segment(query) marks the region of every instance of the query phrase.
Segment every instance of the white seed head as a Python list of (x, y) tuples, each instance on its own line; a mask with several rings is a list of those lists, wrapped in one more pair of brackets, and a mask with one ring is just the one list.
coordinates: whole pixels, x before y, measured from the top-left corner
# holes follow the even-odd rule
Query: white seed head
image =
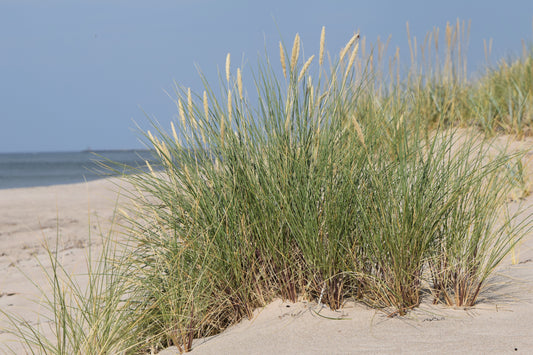
[(239, 95), (240, 99), (243, 100), (243, 93), (242, 78), (241, 71), (239, 67), (237, 70), (237, 83)]
[(179, 98), (178, 103), (179, 113), (182, 124), (185, 129), (186, 126), (186, 122), (185, 118), (184, 109), (181, 101)]
[(323, 62), (324, 53), (325, 39), (325, 26), (322, 27), (320, 43), (319, 60), (319, 65), (322, 66)]
[(306, 62), (302, 68), (299, 75), (298, 79), (298, 83), (300, 81), (305, 74), (311, 63), (314, 58), (314, 55), (312, 55)]
[(203, 102), (205, 117), (207, 123), (209, 119), (209, 111), (208, 104), (207, 93), (205, 90), (203, 93)]
[(171, 126), (173, 137), (176, 143), (178, 143), (179, 142), (176, 130), (173, 122), (171, 120)]
[(300, 47), (300, 38), (298, 33), (296, 33), (294, 41), (291, 56), (291, 60), (290, 67), (291, 71), (295, 71), (294, 70), (298, 59)]
[(232, 95), (231, 90), (228, 90), (228, 100), (227, 104), (228, 112), (228, 120), (231, 126), (232, 118)]
[(191, 90), (192, 89), (188, 88), (187, 98), (188, 106), (188, 113), (189, 117), (192, 117), (193, 106), (192, 105), (192, 99)]
[(282, 43), (281, 44), (281, 40), (279, 43), (280, 51), (280, 61), (282, 66), (283, 72), (283, 74), (285, 78), (287, 77), (286, 68), (286, 63), (285, 56)]
[(226, 78), (228, 83), (229, 83), (230, 75), (230, 53), (228, 53), (226, 59)]
[(358, 32), (356, 35), (355, 33), (343, 49), (341, 50), (340, 55), (340, 60), (341, 62), (344, 58), (346, 54), (350, 49), (354, 43), (359, 37), (359, 36)]

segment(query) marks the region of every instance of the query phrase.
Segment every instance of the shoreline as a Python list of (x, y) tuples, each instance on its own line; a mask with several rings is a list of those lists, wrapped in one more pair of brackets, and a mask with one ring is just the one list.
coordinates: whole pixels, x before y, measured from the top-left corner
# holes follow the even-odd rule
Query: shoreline
[(42, 185), (23, 186), (17, 187), (0, 187), (0, 193), (1, 191), (10, 190), (15, 190), (34, 189), (38, 188), (59, 187), (73, 185), (85, 184), (101, 180), (111, 179), (115, 178), (119, 178), (119, 176), (104, 176), (106, 177), (101, 177), (93, 178), (88, 180), (76, 182), (54, 183)]
[[(106, 150), (90, 152), (51, 152), (29, 153), (0, 153), (0, 190), (16, 188), (25, 188), (45, 186), (68, 185), (121, 176), (122, 174), (136, 172), (133, 170), (124, 170), (122, 164), (143, 169), (146, 160), (151, 161), (154, 154), (148, 150)], [(110, 165), (118, 171), (103, 167), (110, 162), (115, 162), (119, 165)]]

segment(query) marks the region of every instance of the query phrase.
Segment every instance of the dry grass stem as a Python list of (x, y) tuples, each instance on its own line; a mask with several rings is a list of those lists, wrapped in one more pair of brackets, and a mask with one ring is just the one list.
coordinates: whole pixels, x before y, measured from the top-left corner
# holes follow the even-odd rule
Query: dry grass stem
[(352, 67), (358, 52), (359, 44), (360, 43), (356, 43), (356, 44), (350, 56), (349, 62), (347, 67), (346, 70), (346, 75), (347, 75), (349, 71), (350, 71)]
[(231, 126), (232, 118), (232, 94), (231, 90), (228, 90), (227, 103), (228, 117), (228, 121)]
[(147, 133), (148, 137), (150, 142), (155, 142), (155, 140), (150, 130), (148, 130)]
[(359, 33), (357, 33), (353, 35), (346, 45), (341, 51), (340, 53), (340, 57), (339, 61), (341, 61), (342, 62), (346, 54), (350, 49), (355, 42), (359, 37)]
[(153, 176), (155, 177), (156, 176), (155, 172), (149, 162), (146, 159), (145, 163), (149, 170), (152, 175)]
[(288, 132), (290, 127), (292, 115), (292, 103), (290, 102), (287, 103), (286, 112), (286, 116), (284, 125), (285, 129), (285, 132)]
[(314, 58), (314, 55), (312, 55), (305, 63), (301, 70), (297, 81), (300, 82), (303, 77), (308, 69), (311, 63)]
[(220, 135), (221, 145), (224, 146), (225, 134), (225, 120), (223, 116), (220, 119)]
[(358, 138), (364, 147), (366, 148), (365, 140), (363, 132), (360, 125), (359, 124), (356, 117), (354, 116), (352, 116), (352, 121)]

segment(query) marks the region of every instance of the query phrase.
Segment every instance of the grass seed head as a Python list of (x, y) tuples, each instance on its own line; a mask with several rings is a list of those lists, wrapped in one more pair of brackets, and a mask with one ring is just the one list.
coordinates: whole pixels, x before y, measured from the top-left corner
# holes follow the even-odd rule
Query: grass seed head
[(191, 90), (192, 89), (188, 88), (187, 96), (188, 106), (188, 114), (190, 118), (192, 115), (193, 108), (192, 103), (192, 97)]
[(283, 46), (280, 40), (279, 44), (280, 52), (280, 61), (282, 66), (283, 72), (283, 74), (285, 78), (287, 77), (286, 68), (286, 61)]
[(349, 72), (354, 62), (357, 55), (358, 50), (359, 46), (359, 43), (357, 43), (354, 48), (351, 54), (348, 65), (346, 69), (346, 75)]
[(171, 123), (171, 128), (173, 136), (174, 139), (177, 144), (179, 142), (178, 138), (175, 128), (174, 124), (171, 120), (170, 125)]
[(325, 26), (322, 27), (320, 43), (319, 60), (319, 65), (322, 66), (323, 62), (324, 53), (325, 39)]
[(298, 83), (300, 81), (305, 74), (311, 63), (314, 58), (314, 55), (312, 55), (306, 62), (302, 68), (299, 75), (298, 79)]
[(228, 53), (226, 59), (226, 78), (228, 83), (229, 83), (230, 77), (230, 53)]
[(242, 78), (241, 71), (239, 67), (237, 70), (237, 83), (239, 95), (240, 99), (243, 100), (243, 93)]
[(359, 37), (359, 33), (355, 33), (346, 45), (341, 51), (340, 53), (340, 57), (339, 61), (342, 61), (344, 58), (346, 54), (350, 49), (354, 43)]
[(185, 118), (184, 109), (182, 104), (181, 99), (178, 99), (178, 103), (179, 113), (182, 124), (185, 129), (186, 126), (186, 122)]
[(300, 38), (298, 33), (296, 33), (294, 41), (291, 56), (291, 60), (290, 67), (291, 71), (295, 71), (294, 70), (298, 59), (300, 47)]
[(207, 123), (209, 119), (209, 111), (208, 104), (207, 93), (204, 89), (203, 96), (203, 102), (205, 117)]

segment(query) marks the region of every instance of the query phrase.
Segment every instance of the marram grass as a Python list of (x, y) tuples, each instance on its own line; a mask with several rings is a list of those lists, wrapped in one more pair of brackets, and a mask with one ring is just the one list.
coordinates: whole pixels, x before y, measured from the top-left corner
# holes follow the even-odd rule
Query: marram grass
[[(337, 310), (348, 299), (360, 301), (394, 315), (402, 315), (420, 303), (423, 297), (452, 306), (473, 306), (494, 270), (529, 228), (529, 222), (518, 223), (514, 214), (502, 219), (510, 189), (508, 167), (520, 156), (502, 153), (489, 158), (490, 142), (474, 130), (454, 129), (494, 109), (498, 90), (484, 88), (515, 84), (515, 79), (498, 79), (498, 70), (474, 84), (466, 82), (463, 52), (454, 50), (464, 36), (464, 24), (446, 27), (444, 60), (429, 51), (420, 63), (416, 40), (410, 41), (411, 66), (405, 79), (399, 75), (399, 50), (390, 61), (388, 74), (382, 70), (386, 44), (379, 44), (368, 54), (364, 39), (355, 33), (330, 65), (324, 66), (325, 28), (321, 29), (319, 59), (303, 58), (299, 34), (295, 36), (290, 54), (280, 41), (280, 63), (264, 60), (253, 74), (255, 89), (253, 101), (243, 86), (244, 72), (241, 67), (232, 72), (229, 53), (226, 58), (225, 74), (216, 92), (203, 76), (204, 90), (200, 94), (178, 86), (175, 91), (178, 119), (170, 123), (170, 133), (157, 124), (145, 134), (146, 143), (153, 149), (158, 165), (125, 177), (132, 185), (129, 210), (123, 213), (129, 222), (130, 247), (109, 266), (107, 255), (101, 255), (107, 274), (113, 275), (114, 295), (103, 295), (116, 316), (99, 339), (109, 340), (114, 353), (143, 353), (174, 345), (182, 351), (190, 350), (194, 338), (217, 334), (276, 298), (315, 300)], [(85, 337), (75, 337), (62, 349), (32, 341), (30, 345), (49, 353), (77, 353)], [(69, 323), (58, 323), (61, 335), (71, 328), (76, 335), (94, 324), (70, 318)], [(522, 103), (522, 112), (530, 109), (528, 88), (503, 92)], [(57, 303), (51, 302), (61, 317), (77, 313), (74, 308), (64, 308), (61, 293)], [(527, 72), (526, 68), (501, 69), (504, 78)], [(521, 119), (520, 125), (499, 125), (520, 132), (527, 131), (527, 120)], [(424, 48), (438, 47), (438, 32), (431, 33)], [(469, 116), (471, 100), (477, 100), (476, 116)], [(123, 332), (113, 332), (118, 321)], [(81, 305), (84, 301), (82, 293), (77, 293)], [(88, 301), (97, 300), (90, 293)]]
[[(516, 236), (526, 227), (509, 220), (497, 224), (509, 191), (504, 171), (512, 156), (503, 154), (488, 160), (486, 152), (490, 144), (472, 131), (458, 131), (443, 125), (453, 111), (448, 103), (431, 123), (419, 113), (422, 97), (412, 91), (375, 92), (375, 72), (360, 69), (359, 34), (355, 34), (342, 50), (336, 63), (324, 68), (319, 56), (318, 66), (313, 66), (313, 57), (300, 58), (300, 37), (295, 35), (288, 67), (286, 49), (280, 44), (281, 79), (268, 60), (254, 73), (258, 106), (252, 106), (245, 91), (241, 95), (242, 69), (235, 78), (226, 64), (227, 94), (219, 98), (205, 80), (205, 95), (197, 95), (182, 124), (183, 144), (156, 124), (157, 138), (148, 135), (148, 143), (160, 154), (162, 171), (158, 175), (143, 174), (130, 177), (143, 194), (134, 198), (141, 213), (134, 214), (132, 234), (140, 248), (131, 253), (127, 266), (138, 293), (132, 295), (138, 302), (147, 339), (158, 333), (161, 346), (176, 344), (186, 351), (192, 338), (216, 334), (277, 297), (294, 301), (303, 298), (321, 301), (336, 310), (348, 299), (355, 299), (400, 315), (417, 306), (426, 293), (436, 302), (460, 306), (473, 306), (490, 274), (517, 241), (508, 237), (510, 228)], [(187, 95), (188, 89), (176, 88), (178, 101)], [(442, 69), (453, 68), (453, 58), (447, 58)], [(451, 26), (447, 31), (450, 46), (454, 37)], [(418, 91), (426, 95), (426, 84), (420, 84)], [(445, 100), (456, 100), (459, 96), (445, 96)], [(421, 75), (415, 82), (425, 83)]]

